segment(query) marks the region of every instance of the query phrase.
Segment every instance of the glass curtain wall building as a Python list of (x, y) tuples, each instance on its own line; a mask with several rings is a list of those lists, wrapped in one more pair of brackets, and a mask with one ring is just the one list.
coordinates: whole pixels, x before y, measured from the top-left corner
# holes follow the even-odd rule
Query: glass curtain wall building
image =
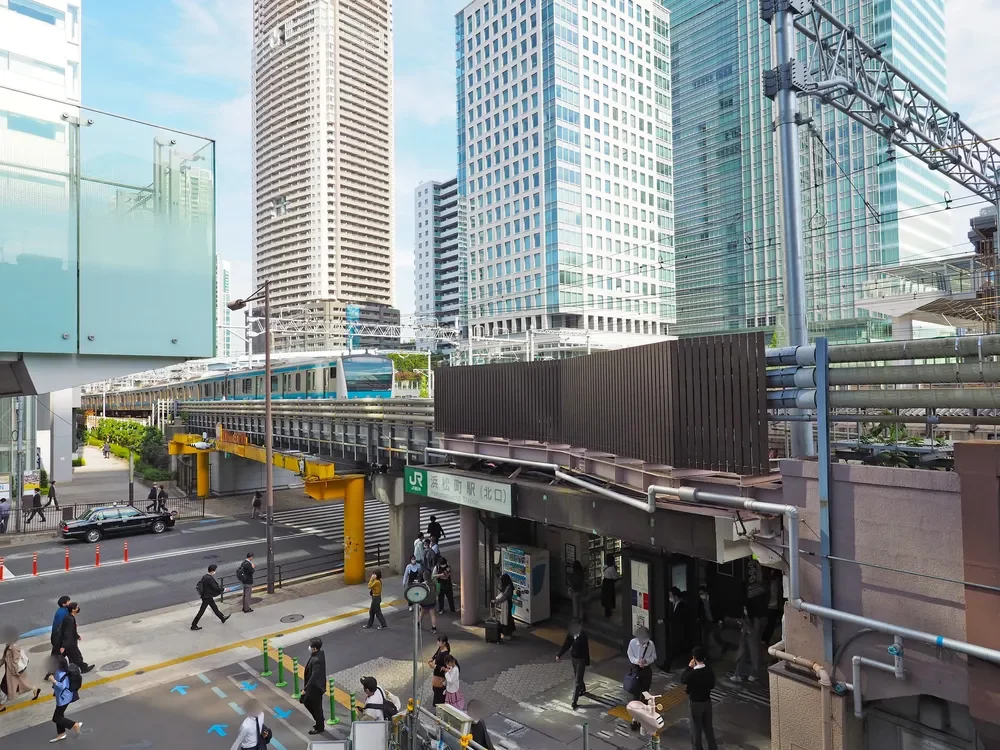
[(770, 65), (770, 28), (760, 20), (757, 0), (664, 0), (671, 12), (674, 107), (673, 114), (677, 195), (677, 333), (683, 335), (710, 334), (774, 326), (778, 321), (780, 285), (778, 274), (781, 223), (778, 219), (776, 147), (771, 125), (771, 103), (762, 95), (761, 76)]
[(626, 0), (477, 0), (456, 15), (459, 185), (468, 205), (470, 322), (476, 335), (514, 334), (530, 329), (574, 328), (664, 335), (675, 320), (669, 14), (658, 2)]
[[(758, 3), (751, 0), (664, 0), (671, 11), (675, 97), (674, 116), (678, 201), (677, 232), (678, 334), (693, 335), (752, 329), (775, 330), (783, 338), (782, 242), (776, 143), (773, 132), (774, 110), (762, 92), (762, 72), (771, 67), (771, 28), (760, 19)], [(948, 243), (948, 216), (940, 210), (947, 179), (926, 169), (916, 158), (895, 158), (885, 140), (812, 98), (800, 98), (800, 108), (807, 122), (800, 130), (805, 265), (810, 336), (825, 335), (838, 342), (881, 340), (891, 336), (891, 322), (861, 308), (864, 289), (882, 267), (937, 257)], [(943, 3), (939, 0), (829, 0), (823, 5), (849, 24), (937, 98), (946, 101)]]

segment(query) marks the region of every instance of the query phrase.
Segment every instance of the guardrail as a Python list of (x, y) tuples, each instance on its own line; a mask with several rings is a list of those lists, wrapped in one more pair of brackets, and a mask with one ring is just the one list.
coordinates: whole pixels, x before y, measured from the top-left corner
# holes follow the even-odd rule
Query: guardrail
[[(275, 582), (277, 588), (281, 588), (286, 584), (292, 584), (343, 573), (344, 568), (344, 553), (340, 551), (285, 563), (275, 563)], [(241, 593), (242, 584), (233, 573), (219, 577), (222, 594), (219, 601), (224, 601), (226, 594)], [(377, 544), (374, 560), (366, 553), (366, 568), (370, 566), (379, 567), (383, 564), (381, 553), (381, 544)], [(266, 564), (255, 572), (255, 587), (267, 581), (267, 569)]]
[[(31, 496), (25, 496), (23, 507), (19, 509), (21, 516), (20, 532), (15, 531), (18, 527), (16, 523), (15, 509), (12, 508), (5, 533), (32, 533), (46, 531), (57, 531), (63, 521), (76, 520), (88, 510), (116, 505), (126, 508), (130, 505), (126, 499), (111, 499), (100, 502), (89, 502), (59, 503), (58, 507), (54, 504), (46, 506), (47, 498), (43, 497), (43, 505), (37, 510), (31, 506)], [(186, 497), (171, 497), (158, 505), (165, 506), (167, 511), (176, 513), (176, 518), (203, 518), (205, 514), (205, 505), (203, 499), (193, 500)], [(131, 506), (144, 511), (148, 508), (152, 512), (159, 503), (146, 499), (144, 493), (147, 488), (136, 486), (137, 494), (144, 494), (134, 499)]]

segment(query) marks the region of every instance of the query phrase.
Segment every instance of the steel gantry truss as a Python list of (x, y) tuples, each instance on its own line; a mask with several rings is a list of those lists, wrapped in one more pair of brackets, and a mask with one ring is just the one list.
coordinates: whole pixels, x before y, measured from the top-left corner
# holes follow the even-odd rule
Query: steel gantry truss
[[(459, 339), (458, 328), (441, 326), (436, 319), (417, 316), (403, 316), (399, 324), (363, 323), (309, 314), (303, 311), (293, 311), (288, 313), (272, 315), (270, 322), (272, 338), (277, 342), (283, 341), (291, 345), (309, 340), (384, 338), (398, 341), (402, 339), (431, 340), (452, 345)], [(254, 336), (263, 331), (263, 319), (251, 317), (250, 323)]]
[[(798, 113), (797, 96), (815, 96), (933, 168), (1000, 208), (1000, 151), (885, 58), (881, 51), (859, 38), (856, 31), (813, 0), (760, 0), (761, 18), (774, 28), (778, 67), (764, 73), (764, 93), (776, 103), (781, 162), (781, 191), (783, 206), (785, 308), (786, 328), (791, 346), (808, 345), (804, 271), (798, 127), (803, 122)], [(814, 454), (811, 430), (803, 424), (792, 424), (791, 445), (794, 457)], [(1000, 288), (998, 270), (994, 259), (992, 264), (993, 288)], [(804, 37), (804, 48), (800, 51), (795, 32)]]
[(795, 16), (794, 27), (805, 39), (805, 60), (780, 61), (790, 65), (786, 82), (801, 94), (814, 96), (884, 137), (889, 142), (923, 161), (929, 168), (940, 171), (987, 201), (996, 202), (1000, 191), (1000, 151), (961, 120), (959, 114), (947, 108), (885, 58), (881, 51), (861, 39), (854, 28), (843, 23), (829, 11), (813, 0), (763, 0), (761, 13), (765, 20), (780, 11), (783, 4)]

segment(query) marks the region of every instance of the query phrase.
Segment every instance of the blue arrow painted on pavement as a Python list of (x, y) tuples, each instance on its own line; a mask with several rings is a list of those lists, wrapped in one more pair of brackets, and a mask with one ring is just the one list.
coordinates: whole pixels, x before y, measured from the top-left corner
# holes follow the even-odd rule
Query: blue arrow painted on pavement
[(292, 714), (291, 710), (287, 711), (279, 707), (275, 707), (274, 710), (275, 715), (282, 719), (288, 718)]
[(217, 724), (208, 729), (208, 734), (216, 733), (218, 736), (223, 737), (227, 736), (226, 727), (227, 729), (228, 725), (219, 725)]
[(257, 685), (258, 684), (250, 681), (243, 681), (241, 684), (241, 689), (245, 691), (252, 691), (256, 689)]
[(182, 685), (178, 685), (171, 688), (171, 693), (178, 693), (183, 696), (187, 694), (186, 693), (189, 688), (190, 687)]

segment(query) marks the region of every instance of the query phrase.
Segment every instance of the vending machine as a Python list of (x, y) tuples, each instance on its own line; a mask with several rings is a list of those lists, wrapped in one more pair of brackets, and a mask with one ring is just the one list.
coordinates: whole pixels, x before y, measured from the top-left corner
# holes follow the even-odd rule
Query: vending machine
[(506, 546), (502, 550), (501, 567), (502, 573), (510, 574), (514, 587), (513, 602), (513, 615), (515, 619), (529, 625), (543, 621), (550, 617), (550, 562), (548, 550), (539, 548)]

